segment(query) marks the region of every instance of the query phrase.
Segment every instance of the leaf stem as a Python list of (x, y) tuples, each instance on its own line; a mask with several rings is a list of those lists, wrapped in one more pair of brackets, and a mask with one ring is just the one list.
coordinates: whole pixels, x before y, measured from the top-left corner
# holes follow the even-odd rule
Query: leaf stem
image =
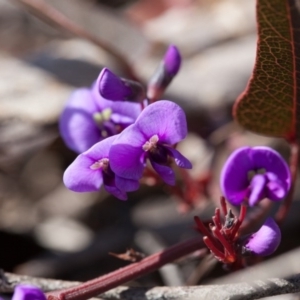
[(202, 236), (201, 236), (177, 244), (167, 249), (147, 257), (136, 263), (134, 263), (105, 275), (86, 282), (77, 286), (58, 291), (51, 292), (47, 294), (47, 300), (84, 300), (96, 296), (120, 285), (149, 273), (160, 268), (164, 265), (191, 253), (205, 246), (202, 240)]

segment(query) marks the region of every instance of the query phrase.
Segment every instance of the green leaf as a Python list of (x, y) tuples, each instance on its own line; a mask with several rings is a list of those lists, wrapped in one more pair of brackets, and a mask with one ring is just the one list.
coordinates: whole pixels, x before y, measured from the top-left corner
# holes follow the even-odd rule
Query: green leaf
[(255, 65), (252, 76), (246, 89), (237, 100), (233, 109), (233, 113), (236, 120), (247, 129), (257, 133), (270, 136), (283, 137), (290, 140), (295, 138), (300, 142), (300, 15), (299, 10), (300, 4), (300, 0), (257, 0), (257, 17), (258, 31), (257, 54)]

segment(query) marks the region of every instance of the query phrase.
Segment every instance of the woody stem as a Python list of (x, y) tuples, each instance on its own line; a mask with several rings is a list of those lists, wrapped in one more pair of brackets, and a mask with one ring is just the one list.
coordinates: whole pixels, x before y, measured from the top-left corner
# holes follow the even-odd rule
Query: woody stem
[(47, 294), (47, 300), (84, 300), (98, 295), (129, 281), (140, 277), (160, 268), (164, 265), (202, 248), (204, 244), (201, 236), (177, 244), (169, 248), (145, 258), (138, 262), (134, 263), (105, 275), (86, 282), (77, 286), (58, 291), (51, 292)]

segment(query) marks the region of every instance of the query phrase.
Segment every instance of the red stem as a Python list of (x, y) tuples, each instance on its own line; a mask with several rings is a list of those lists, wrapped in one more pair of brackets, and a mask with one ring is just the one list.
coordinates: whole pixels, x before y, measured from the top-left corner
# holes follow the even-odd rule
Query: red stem
[(245, 205), (241, 205), (239, 217), (231, 234), (231, 238), (234, 239), (236, 234), (238, 231), (245, 218), (246, 214), (247, 208)]
[(220, 230), (222, 229), (221, 218), (220, 214), (220, 210), (221, 209), (217, 208), (215, 210), (215, 215), (216, 216), (212, 217), (212, 219), (216, 227)]
[(235, 255), (234, 249), (232, 247), (224, 237), (220, 231), (219, 232), (218, 228), (214, 227), (212, 230), (215, 235), (224, 247), (233, 258)]
[(224, 217), (227, 215), (227, 206), (226, 202), (225, 197), (221, 196), (221, 197), (220, 201), (222, 210)]
[(195, 216), (194, 219), (198, 227), (199, 228), (197, 228), (199, 232), (203, 234), (204, 238), (206, 236), (214, 245), (217, 249), (218, 248), (218, 244), (217, 244), (215, 239), (211, 233), (205, 226), (202, 222), (199, 217)]
[(161, 267), (166, 264), (174, 261), (199, 249), (204, 246), (202, 237), (198, 237), (177, 244), (167, 249), (147, 257), (139, 262), (134, 263), (105, 275), (86, 282), (75, 287), (70, 288), (58, 291), (51, 292), (47, 294), (47, 300), (84, 300), (96, 296), (120, 285), (149, 273), (160, 268)]
[(275, 217), (276, 220), (279, 225), (283, 222), (287, 215), (289, 210), (292, 203), (293, 196), (294, 192), (297, 175), (298, 164), (299, 156), (299, 145), (295, 142), (290, 144), (291, 148), (290, 159), (290, 169), (292, 178), (292, 182), (291, 187), (287, 196), (285, 200), (278, 211)]
[(206, 236), (202, 238), (204, 239), (203, 240), (206, 245), (211, 251), (214, 255), (216, 257), (220, 260), (224, 262), (225, 260), (226, 262), (226, 258), (224, 254), (216, 247), (215, 246), (211, 239), (210, 239)]

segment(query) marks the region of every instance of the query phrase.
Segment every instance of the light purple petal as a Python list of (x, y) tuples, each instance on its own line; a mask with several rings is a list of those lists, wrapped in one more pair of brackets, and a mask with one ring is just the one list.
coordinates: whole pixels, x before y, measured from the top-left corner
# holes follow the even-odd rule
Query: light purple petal
[(284, 188), (286, 187), (277, 177), (274, 173), (268, 172), (265, 175), (269, 181), (266, 186), (266, 195), (270, 200), (275, 201), (279, 201), (283, 199), (286, 195), (288, 191)]
[(126, 192), (119, 190), (116, 186), (112, 186), (104, 185), (105, 190), (116, 197), (117, 198), (121, 200), (127, 200), (128, 197), (127, 196)]
[(46, 297), (42, 290), (37, 287), (30, 285), (19, 285), (15, 287), (14, 292), (12, 299), (13, 300), (46, 300)]
[(144, 151), (142, 147), (146, 141), (146, 138), (142, 134), (135, 126), (136, 125), (131, 125), (124, 130), (116, 139), (111, 147), (109, 155), (111, 170), (117, 175), (124, 178), (136, 180), (139, 180), (142, 176), (145, 163)]
[(131, 89), (127, 86), (125, 84), (121, 79), (107, 68), (104, 68), (99, 75), (97, 80), (96, 82), (96, 86), (101, 96), (109, 100), (118, 100), (120, 101), (126, 99), (131, 93)]
[(285, 161), (280, 154), (271, 148), (262, 146), (260, 147), (253, 147), (251, 153), (252, 159), (256, 169), (265, 169), (267, 172), (274, 173), (283, 184), (286, 191), (290, 190), (291, 182), (291, 177), (289, 167)]
[(128, 192), (134, 191), (138, 190), (139, 186), (139, 181), (135, 180), (127, 179), (117, 176), (115, 178), (115, 184), (117, 188), (123, 191)]
[(84, 152), (97, 142), (102, 139), (100, 132), (95, 123), (93, 119), (93, 115), (98, 109), (93, 98), (91, 92), (87, 89), (83, 88), (75, 91), (70, 97), (61, 115), (59, 122), (59, 127), (60, 133), (64, 141), (68, 147), (78, 153)]
[[(126, 117), (131, 118), (131, 123), (135, 122), (135, 121), (138, 117), (140, 114), (142, 110), (141, 108), (141, 104), (139, 103), (130, 102), (126, 101), (115, 101), (111, 103), (110, 102), (110, 107), (115, 115), (116, 114)], [(120, 122), (121, 124), (124, 122)]]
[(250, 238), (246, 243), (245, 247), (252, 252), (257, 255), (261, 256), (265, 256), (270, 255), (276, 250), (280, 243), (281, 239), (281, 233), (279, 228), (275, 221), (271, 218), (268, 218), (263, 225), (256, 233), (252, 234)]
[(168, 74), (172, 76), (174, 76), (178, 73), (181, 63), (181, 57), (179, 52), (176, 46), (172, 45), (170, 45), (164, 57), (164, 62), (165, 68)]
[(83, 153), (77, 157), (73, 163), (68, 167), (64, 173), (63, 177), (63, 181), (66, 187), (71, 190), (77, 192), (87, 192), (98, 191), (102, 184), (103, 180), (102, 171), (99, 169), (94, 170), (90, 168), (95, 162), (95, 161)]
[(158, 173), (165, 183), (166, 183), (173, 186), (175, 185), (175, 176), (174, 171), (170, 167), (158, 164), (151, 160), (151, 164), (155, 171)]
[(94, 162), (99, 160), (103, 158), (107, 158), (109, 157), (109, 153), (111, 146), (115, 140), (119, 135), (115, 135), (110, 137), (109, 137), (97, 143), (92, 147), (89, 149), (84, 153), (87, 157), (91, 158)]
[(138, 128), (148, 139), (155, 135), (159, 135), (159, 143), (165, 143), (171, 145), (175, 144), (185, 138), (187, 134), (187, 126), (186, 117), (184, 111), (178, 105), (173, 102), (166, 100), (160, 100), (146, 107), (142, 112), (137, 119), (135, 124)]
[(175, 149), (174, 148), (165, 146), (167, 148), (171, 155), (173, 157), (176, 164), (178, 166), (182, 168), (191, 169), (192, 167), (192, 166), (191, 162), (178, 151)]
[(250, 193), (248, 201), (250, 206), (253, 206), (258, 202), (264, 198), (265, 198), (265, 187), (267, 182), (267, 178), (264, 175), (260, 174), (256, 174), (252, 179), (250, 185)]
[(223, 167), (220, 177), (220, 183), (222, 192), (225, 197), (230, 203), (234, 205), (238, 205), (242, 203), (244, 199), (248, 196), (248, 185), (249, 187), (248, 172), (253, 170), (253, 163), (251, 159), (249, 154), (252, 148), (248, 147), (242, 147), (233, 152), (229, 157)]
[(111, 118), (111, 122), (112, 120), (115, 124), (119, 124), (130, 125), (134, 123), (135, 119), (134, 119), (131, 117), (130, 117), (123, 115), (115, 113), (112, 113)]

